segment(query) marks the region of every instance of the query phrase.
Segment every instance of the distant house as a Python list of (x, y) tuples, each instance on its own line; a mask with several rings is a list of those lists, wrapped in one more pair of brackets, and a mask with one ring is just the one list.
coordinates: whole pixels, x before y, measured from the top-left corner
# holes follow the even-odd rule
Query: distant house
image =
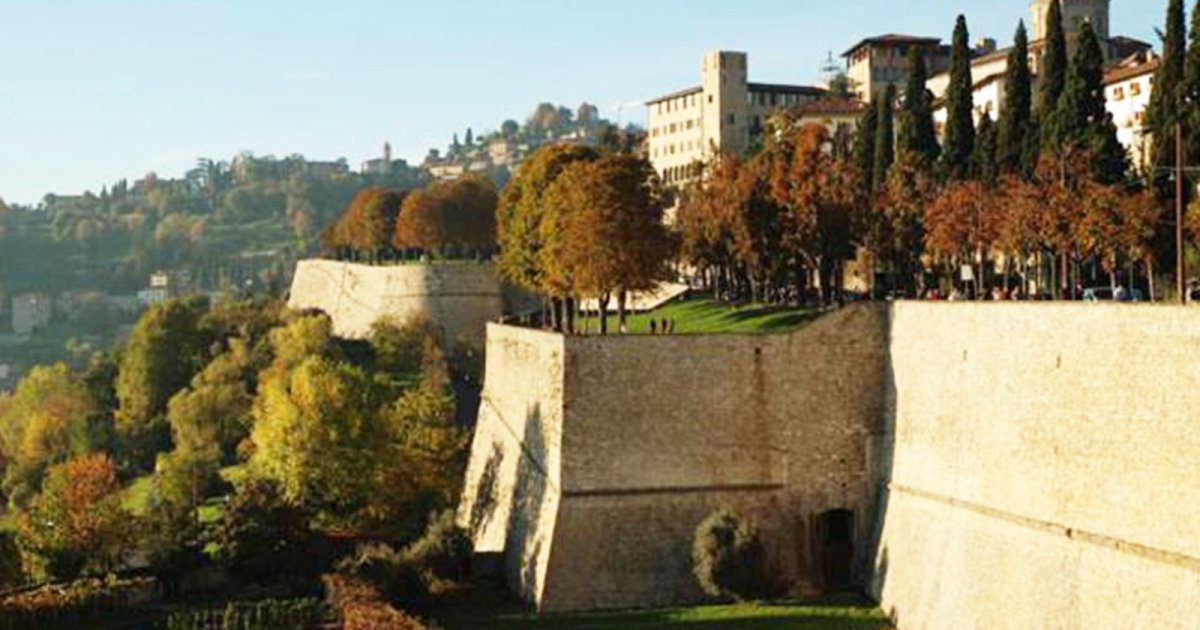
[(187, 294), (190, 290), (190, 275), (185, 271), (164, 271), (160, 270), (151, 275), (148, 287), (137, 294), (138, 302), (145, 307), (164, 302)]
[(19, 336), (27, 336), (49, 324), (53, 311), (53, 301), (48, 295), (41, 293), (23, 293), (14, 296), (11, 303), (12, 323), (13, 332)]

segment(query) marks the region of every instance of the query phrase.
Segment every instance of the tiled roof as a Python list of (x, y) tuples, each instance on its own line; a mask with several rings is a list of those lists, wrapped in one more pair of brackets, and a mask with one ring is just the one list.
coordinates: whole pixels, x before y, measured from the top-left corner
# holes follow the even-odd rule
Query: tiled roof
[(823, 88), (808, 86), (757, 83), (748, 83), (748, 91), (755, 92), (782, 93), (818, 96), (828, 91)]
[(687, 96), (701, 92), (703, 90), (699, 85), (652, 99), (646, 102), (646, 105), (650, 105), (676, 98)]
[(902, 34), (889, 33), (883, 35), (865, 38), (844, 52), (842, 56), (847, 57), (860, 48), (867, 45), (876, 44), (912, 44), (937, 45), (941, 43), (941, 38), (926, 37)]
[(804, 104), (798, 109), (801, 115), (861, 114), (866, 108), (866, 104), (859, 100), (851, 98), (833, 98), (829, 99), (823, 99)]

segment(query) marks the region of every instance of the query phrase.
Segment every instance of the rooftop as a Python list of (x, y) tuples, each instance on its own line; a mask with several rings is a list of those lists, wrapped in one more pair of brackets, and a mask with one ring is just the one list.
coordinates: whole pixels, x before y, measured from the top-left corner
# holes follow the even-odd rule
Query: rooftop
[(748, 91), (755, 92), (781, 93), (817, 96), (822, 95), (828, 91), (823, 88), (812, 86), (789, 85), (781, 84), (755, 83), (748, 83)]
[(699, 86), (692, 87), (681, 90), (646, 101), (646, 105), (651, 105), (676, 98), (687, 96), (701, 92), (702, 88)]
[(804, 104), (798, 109), (801, 115), (861, 114), (866, 108), (866, 104), (858, 99), (848, 98), (833, 98), (819, 100)]
[(892, 33), (866, 38), (857, 43), (841, 55), (844, 57), (848, 57), (859, 49), (865, 46), (878, 44), (887, 45), (898, 45), (903, 44), (910, 45), (914, 44), (921, 45), (940, 45), (942, 39), (933, 37), (927, 37)]

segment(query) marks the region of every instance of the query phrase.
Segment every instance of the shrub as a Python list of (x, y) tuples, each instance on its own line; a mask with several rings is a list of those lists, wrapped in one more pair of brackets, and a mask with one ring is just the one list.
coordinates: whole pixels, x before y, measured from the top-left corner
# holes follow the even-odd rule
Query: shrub
[(428, 626), (385, 603), (377, 602), (360, 602), (347, 605), (343, 610), (343, 630), (428, 630)]
[(402, 553), (385, 544), (361, 545), (356, 553), (344, 559), (339, 563), (338, 572), (352, 582), (356, 581), (371, 588), (383, 598), (407, 608), (419, 608), (427, 603), (430, 591), (428, 579), (425, 572)]
[(167, 621), (165, 630), (305, 630), (315, 628), (324, 621), (325, 611), (323, 604), (318, 599), (304, 599), (282, 600), (271, 599), (255, 602), (230, 602), (222, 609), (195, 610), (171, 614)]
[(402, 555), (403, 559), (421, 569), (431, 581), (440, 580), (460, 581), (466, 575), (470, 557), (473, 550), (472, 542), (467, 532), (456, 524), (454, 511), (446, 510), (432, 517), (424, 535), (405, 549)]
[(285, 500), (280, 488), (272, 482), (253, 478), (242, 484), (227, 506), (217, 532), (217, 540), (221, 548), (221, 558), (233, 572), (258, 581), (264, 581), (280, 576), (303, 577), (316, 574), (318, 564), (313, 556), (314, 540), (308, 513)]
[(696, 530), (693, 546), (693, 571), (703, 591), (711, 597), (741, 601), (761, 597), (765, 590), (765, 552), (757, 530), (751, 523), (743, 520), (731, 509), (721, 508), (712, 513), (700, 523)]

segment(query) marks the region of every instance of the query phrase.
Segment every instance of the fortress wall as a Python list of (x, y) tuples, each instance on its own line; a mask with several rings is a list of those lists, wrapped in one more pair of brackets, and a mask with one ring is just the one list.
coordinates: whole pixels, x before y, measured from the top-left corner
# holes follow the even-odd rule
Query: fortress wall
[(564, 338), (559, 335), (492, 324), (489, 328), (483, 396), (471, 450), (459, 520), (472, 532), (476, 553), (501, 559), (507, 584), (524, 598), (533, 601), (540, 599), (551, 548), (560, 495), (561, 444)]
[[(832, 315), (792, 335), (665, 336), (659, 337), (564, 337), (490, 326), (484, 408), (480, 415), (467, 484), (478, 487), (493, 443), (507, 454), (516, 451), (515, 439), (497, 440), (496, 434), (521, 435), (515, 417), (538, 408), (546, 435), (534, 441), (562, 446), (545, 460), (554, 499), (542, 506), (557, 511), (543, 520), (555, 526), (542, 592), (520, 591), (545, 611), (627, 607), (696, 601), (700, 594), (691, 573), (691, 544), (696, 525), (713, 510), (726, 504), (758, 522), (776, 561), (772, 572), (785, 585), (819, 583), (813, 540), (814, 516), (831, 509), (851, 509), (858, 515), (856, 537), (865, 567), (875, 500), (872, 448), (881, 432), (884, 309), (860, 306)], [(488, 530), (476, 535), (477, 550), (499, 550), (500, 535)], [(511, 565), (522, 552), (509, 545), (505, 556)], [(468, 489), (465, 514), (478, 490)], [(540, 449), (525, 445), (525, 459)], [(507, 481), (513, 473), (506, 468), (499, 476)]]
[(894, 307), (891, 326), (888, 424), (892, 427), (889, 483), (879, 541), (874, 589), (902, 630), (981, 628), (1195, 628), (1195, 605), (1200, 596), (1200, 422), (1200, 313), (1167, 307), (1027, 304), (898, 304)]
[(504, 313), (504, 292), (491, 264), (481, 263), (410, 264), (387, 266), (376, 266), (326, 260), (314, 259), (299, 261), (290, 292), (289, 307), (296, 309), (318, 309), (330, 315), (335, 335), (350, 338), (361, 338), (368, 335), (372, 324), (381, 316), (392, 315), (405, 320), (426, 315), (443, 330), (448, 343), (463, 339), (482, 346), (487, 322), (499, 319)]

